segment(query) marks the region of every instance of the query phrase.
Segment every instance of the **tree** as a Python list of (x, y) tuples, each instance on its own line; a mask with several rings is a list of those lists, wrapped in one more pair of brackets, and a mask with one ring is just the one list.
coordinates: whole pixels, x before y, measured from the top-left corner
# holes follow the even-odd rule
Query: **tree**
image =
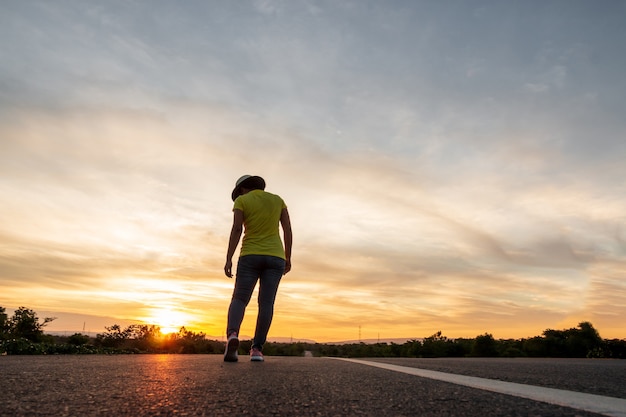
[(420, 352), (422, 357), (444, 357), (448, 356), (450, 347), (454, 342), (443, 335), (441, 331), (440, 331), (428, 337), (423, 340), (422, 345)]
[(5, 308), (0, 306), (0, 340), (4, 338), (8, 332), (9, 330), (9, 322), (8, 317), (6, 313), (6, 309)]
[(97, 334), (96, 339), (96, 345), (99, 346), (113, 348), (122, 348), (133, 349), (140, 352), (158, 351), (161, 338), (160, 327), (153, 325), (146, 325), (134, 324), (130, 325), (123, 330), (120, 325), (116, 324), (105, 328), (107, 332), (101, 334)]
[(543, 332), (547, 356), (554, 357), (587, 357), (602, 346), (602, 340), (597, 331), (590, 322), (580, 322), (577, 328), (572, 328), (564, 330), (556, 330), (548, 329)]
[(471, 355), (481, 357), (491, 357), (498, 356), (496, 346), (496, 342), (492, 335), (488, 333), (483, 334), (476, 337), (474, 343), (472, 347)]
[(97, 334), (96, 339), (97, 345), (105, 347), (117, 348), (121, 346), (123, 343), (129, 339), (129, 329), (122, 330), (121, 326), (117, 324), (113, 325), (105, 328), (107, 332), (101, 334)]
[(214, 353), (211, 345), (206, 339), (205, 333), (197, 333), (187, 330), (184, 326), (180, 328), (178, 333), (171, 335), (172, 337), (173, 344), (177, 346), (180, 353)]
[(602, 343), (602, 340), (597, 331), (590, 322), (580, 322), (577, 328), (573, 328), (566, 331), (567, 337), (566, 344), (569, 354), (574, 357), (585, 357), (589, 356), (590, 352), (601, 347)]
[(153, 351), (158, 349), (159, 339), (161, 335), (160, 327), (153, 325), (145, 325), (133, 324), (128, 327), (127, 330), (129, 337), (132, 341), (132, 347), (141, 351)]
[(50, 322), (57, 318), (46, 317), (41, 324), (37, 315), (33, 310), (28, 309), (25, 307), (19, 307), (9, 321), (9, 332), (12, 336), (24, 338), (33, 342), (39, 342), (42, 340), (43, 332), (43, 328)]
[(74, 334), (68, 338), (67, 343), (71, 345), (80, 346), (87, 344), (89, 341), (89, 336), (85, 335), (83, 335), (80, 333), (76, 333)]

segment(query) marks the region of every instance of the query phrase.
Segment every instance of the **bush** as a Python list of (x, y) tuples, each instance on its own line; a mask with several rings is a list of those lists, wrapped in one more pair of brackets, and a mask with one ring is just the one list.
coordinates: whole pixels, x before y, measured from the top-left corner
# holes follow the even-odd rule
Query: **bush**
[(47, 349), (45, 345), (40, 343), (36, 343), (29, 340), (25, 338), (15, 338), (2, 341), (0, 341), (0, 352), (5, 353), (11, 355), (28, 355), (45, 354)]
[(67, 343), (71, 345), (79, 346), (84, 345), (88, 343), (90, 339), (88, 335), (83, 335), (80, 333), (76, 333), (74, 334), (68, 338)]
[(472, 356), (483, 357), (494, 357), (499, 355), (496, 348), (496, 342), (491, 334), (486, 333), (483, 335), (477, 336), (472, 347), (471, 354)]

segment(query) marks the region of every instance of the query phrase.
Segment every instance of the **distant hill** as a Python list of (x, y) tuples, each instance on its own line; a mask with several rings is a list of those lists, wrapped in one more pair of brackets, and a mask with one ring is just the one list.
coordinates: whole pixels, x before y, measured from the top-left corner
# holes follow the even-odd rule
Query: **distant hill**
[(397, 344), (403, 344), (409, 341), (414, 340), (418, 340), (422, 342), (423, 338), (383, 338), (379, 339), (372, 339), (350, 340), (334, 342), (327, 342), (324, 344), (333, 344), (337, 345), (352, 344), (357, 344), (361, 343), (368, 344), (375, 344), (379, 343), (390, 344), (392, 343)]
[(309, 339), (303, 339), (287, 337), (269, 337), (268, 340), (269, 342), (280, 343), (308, 343), (313, 344), (317, 343), (316, 341)]

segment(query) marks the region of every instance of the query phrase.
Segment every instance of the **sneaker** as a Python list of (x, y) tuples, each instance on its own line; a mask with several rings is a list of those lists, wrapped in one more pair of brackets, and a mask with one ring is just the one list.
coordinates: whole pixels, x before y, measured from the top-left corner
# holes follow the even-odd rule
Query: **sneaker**
[(238, 355), (239, 341), (238, 337), (236, 333), (231, 333), (227, 340), (226, 347), (224, 355), (224, 362), (238, 362)]
[(250, 352), (250, 360), (253, 361), (257, 361), (261, 362), (264, 361), (264, 357), (262, 352), (257, 348), (252, 348)]

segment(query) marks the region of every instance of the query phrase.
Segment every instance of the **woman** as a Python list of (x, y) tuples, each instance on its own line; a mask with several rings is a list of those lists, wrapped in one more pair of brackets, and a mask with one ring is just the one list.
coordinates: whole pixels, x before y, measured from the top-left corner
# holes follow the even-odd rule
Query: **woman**
[[(235, 286), (228, 313), (227, 333), (228, 337), (223, 361), (234, 362), (238, 360), (237, 352), (239, 345), (238, 335), (245, 311), (257, 282), (260, 281), (258, 300), (259, 308), (255, 332), (250, 355), (252, 361), (264, 361), (262, 350), (272, 321), (274, 304), (278, 286), (283, 275), (291, 270), (292, 231), (287, 207), (281, 197), (264, 191), (266, 182), (259, 176), (244, 175), (237, 180), (231, 196), (234, 202), (234, 216), (224, 270), (227, 277), (232, 278), (232, 259), (243, 230), (244, 235), (237, 267)], [(284, 247), (279, 234), (279, 222), (283, 229)]]

